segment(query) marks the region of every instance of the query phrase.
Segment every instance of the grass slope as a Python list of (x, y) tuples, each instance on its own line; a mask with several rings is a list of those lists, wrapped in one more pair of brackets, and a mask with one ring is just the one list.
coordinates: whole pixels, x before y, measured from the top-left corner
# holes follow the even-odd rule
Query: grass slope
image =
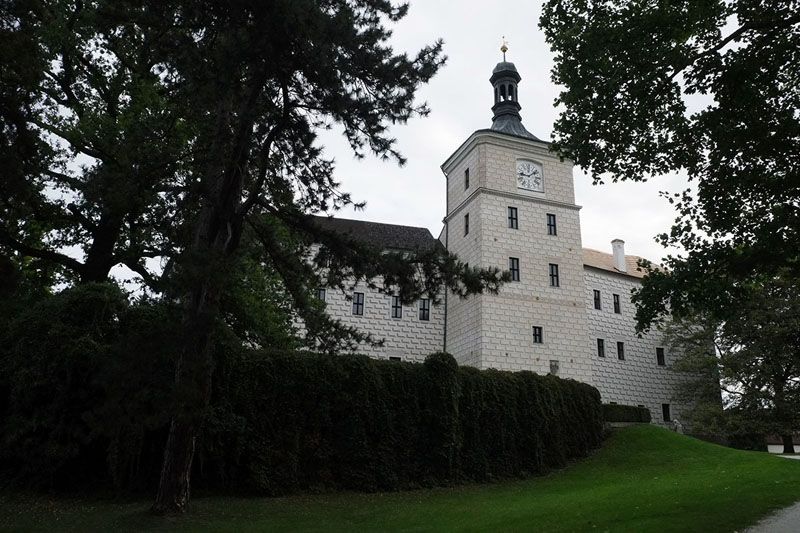
[(600, 451), (588, 460), (548, 476), (521, 481), (487, 485), (386, 494), (359, 494), (347, 493), (277, 498), (195, 498), (190, 515), (174, 518), (153, 517), (147, 514), (149, 502), (139, 501), (127, 503), (9, 495), (0, 496), (0, 529), (27, 531), (128, 531), (391, 531), (658, 531), (729, 532), (739, 530), (774, 510), (800, 500), (800, 461), (778, 458), (764, 453), (736, 451), (699, 441), (651, 426), (637, 426), (616, 431)]

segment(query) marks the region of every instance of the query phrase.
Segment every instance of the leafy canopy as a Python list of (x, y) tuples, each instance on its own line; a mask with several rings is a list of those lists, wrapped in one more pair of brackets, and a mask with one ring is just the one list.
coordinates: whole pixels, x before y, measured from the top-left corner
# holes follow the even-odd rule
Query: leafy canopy
[(722, 310), (737, 298), (738, 290), (730, 281), (763, 270), (787, 269), (796, 277), (800, 263), (800, 41), (800, 2), (764, 2), (756, 0), (668, 1), (631, 0), (619, 2), (549, 0), (539, 23), (556, 55), (552, 79), (565, 88), (556, 102), (565, 108), (555, 125), (554, 148), (584, 168), (597, 184), (608, 180), (644, 180), (662, 174), (684, 170), (696, 186), (696, 195), (688, 191), (667, 196), (680, 213), (670, 231), (657, 237), (664, 244), (684, 248), (686, 257), (667, 259), (668, 273), (646, 280), (640, 296), (639, 326), (645, 329), (670, 307), (674, 311), (695, 307)]

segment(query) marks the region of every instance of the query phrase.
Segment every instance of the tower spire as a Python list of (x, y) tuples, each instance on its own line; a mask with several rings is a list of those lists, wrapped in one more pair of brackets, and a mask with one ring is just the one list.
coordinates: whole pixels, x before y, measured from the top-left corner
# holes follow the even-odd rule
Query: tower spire
[(492, 130), (530, 139), (539, 140), (524, 128), (519, 112), (521, 108), (518, 99), (518, 84), (521, 78), (514, 64), (506, 61), (506, 53), (508, 49), (508, 43), (504, 39), (500, 50), (503, 54), (503, 61), (497, 64), (492, 73), (490, 80), (494, 90), (494, 105), (492, 106), (493, 116)]

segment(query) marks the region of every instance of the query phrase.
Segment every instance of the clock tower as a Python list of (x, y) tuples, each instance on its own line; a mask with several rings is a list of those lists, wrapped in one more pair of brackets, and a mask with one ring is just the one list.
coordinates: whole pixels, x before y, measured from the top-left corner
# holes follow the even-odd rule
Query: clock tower
[(513, 280), (503, 286), (498, 295), (483, 294), (463, 299), (448, 293), (444, 348), (456, 357), (459, 363), (478, 367), (553, 373), (591, 383), (592, 345), (588, 336), (579, 214), (580, 207), (575, 204), (571, 162), (560, 158), (549, 151), (549, 143), (534, 136), (522, 124), (518, 87), (521, 77), (513, 63), (505, 61), (505, 49), (504, 60), (496, 65), (490, 77), (494, 97), (492, 127), (474, 132), (441, 166), (447, 181), (447, 212), (443, 237), (445, 247), (471, 266), (499, 268), (510, 271)]

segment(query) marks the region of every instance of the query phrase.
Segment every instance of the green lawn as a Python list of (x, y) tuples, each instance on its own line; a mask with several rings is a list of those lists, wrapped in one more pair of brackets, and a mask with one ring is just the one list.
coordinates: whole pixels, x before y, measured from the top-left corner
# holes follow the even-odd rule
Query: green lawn
[(622, 531), (626, 532), (713, 531), (734, 531), (753, 523), (774, 510), (800, 500), (800, 461), (778, 458), (765, 453), (737, 451), (694, 440), (650, 425), (617, 430), (600, 451), (584, 462), (545, 477), (497, 484), (385, 494), (335, 494), (273, 498), (196, 498), (189, 515), (175, 518), (152, 517), (147, 512), (149, 501), (126, 502), (8, 495), (0, 495), (0, 530), (43, 531), (321, 531)]

